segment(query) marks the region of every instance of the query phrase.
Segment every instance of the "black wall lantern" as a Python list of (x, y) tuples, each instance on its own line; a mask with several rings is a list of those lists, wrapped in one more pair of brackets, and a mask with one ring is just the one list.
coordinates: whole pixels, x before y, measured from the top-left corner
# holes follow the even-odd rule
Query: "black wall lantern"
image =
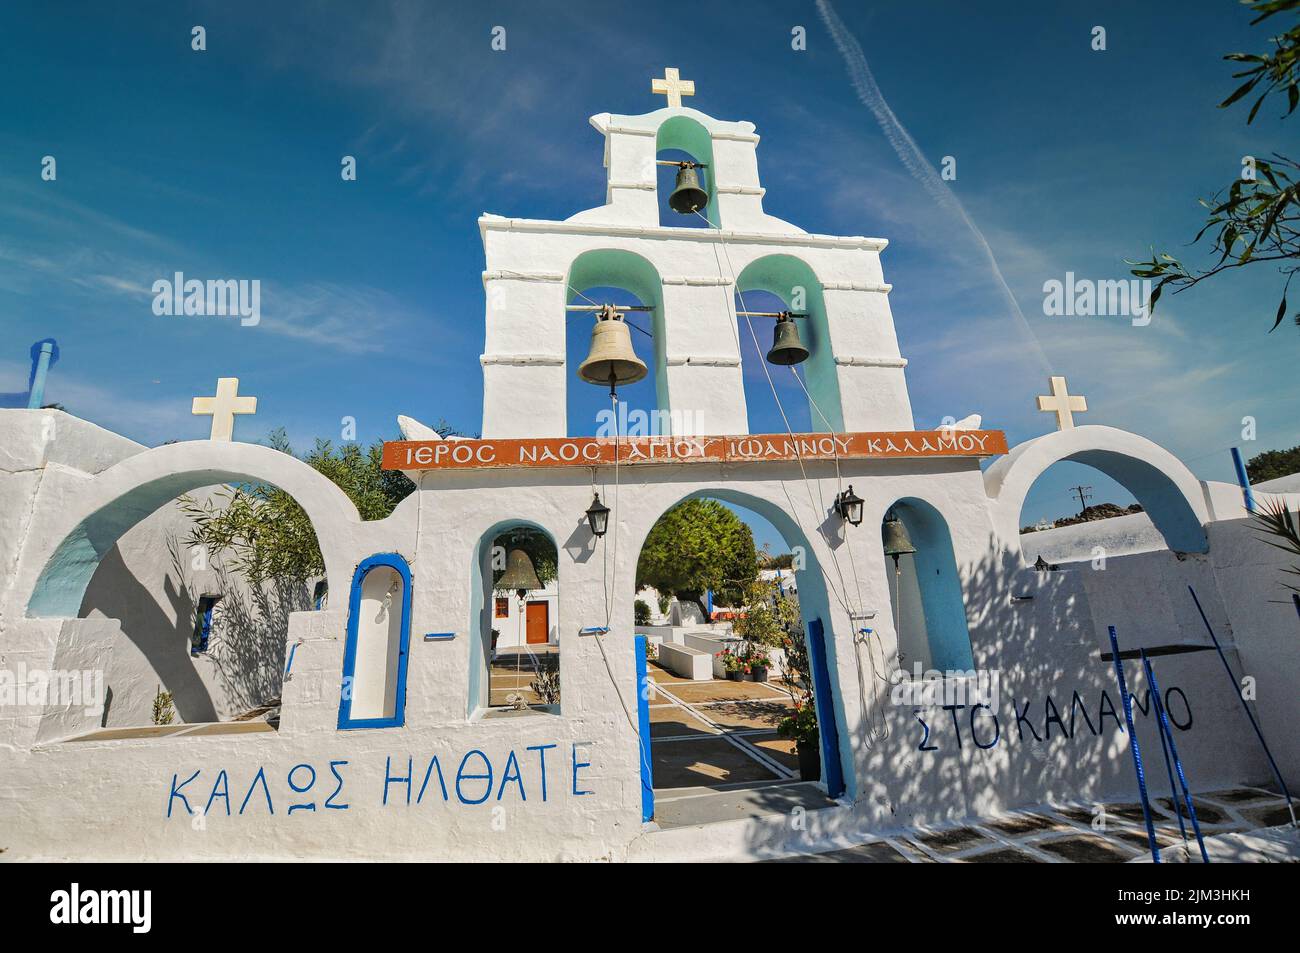
[(594, 496), (593, 501), (585, 513), (588, 524), (593, 535), (597, 537), (603, 537), (607, 531), (610, 509), (602, 504), (597, 492)]
[(834, 507), (836, 512), (851, 525), (856, 526), (861, 524), (863, 520), (863, 507), (864, 501), (854, 493), (851, 483), (848, 488), (836, 497)]

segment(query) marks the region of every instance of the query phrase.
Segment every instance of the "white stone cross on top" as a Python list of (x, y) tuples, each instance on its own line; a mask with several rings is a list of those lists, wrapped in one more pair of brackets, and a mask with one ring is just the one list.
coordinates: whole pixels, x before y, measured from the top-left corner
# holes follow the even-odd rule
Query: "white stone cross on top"
[(667, 106), (680, 108), (682, 104), (682, 96), (695, 96), (695, 86), (693, 81), (681, 80), (678, 68), (667, 67), (664, 78), (652, 78), (652, 93), (667, 96)]
[(194, 397), (192, 407), (192, 415), (212, 415), (212, 423), (210, 439), (214, 441), (231, 441), (233, 435), (234, 415), (255, 414), (257, 405), (257, 398), (248, 396), (238, 396), (239, 379), (231, 377), (218, 379), (215, 397)]
[(1074, 429), (1073, 412), (1087, 412), (1086, 398), (1068, 394), (1066, 378), (1062, 376), (1053, 376), (1048, 380), (1052, 392), (1050, 396), (1037, 396), (1037, 403), (1039, 412), (1052, 412), (1056, 413), (1059, 430)]

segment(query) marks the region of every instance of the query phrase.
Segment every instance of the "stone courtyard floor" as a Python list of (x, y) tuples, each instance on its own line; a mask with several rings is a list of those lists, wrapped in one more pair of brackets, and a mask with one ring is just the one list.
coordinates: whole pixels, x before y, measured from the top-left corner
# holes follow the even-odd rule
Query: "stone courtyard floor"
[(777, 737), (776, 726), (792, 707), (792, 697), (779, 683), (736, 682), (724, 680), (696, 681), (682, 678), (652, 663), (648, 671), (656, 686), (649, 704), (651, 755), (655, 796), (655, 822), (664, 829), (717, 821), (787, 813), (797, 806), (812, 810), (834, 805), (813, 782), (801, 782), (794, 742)]

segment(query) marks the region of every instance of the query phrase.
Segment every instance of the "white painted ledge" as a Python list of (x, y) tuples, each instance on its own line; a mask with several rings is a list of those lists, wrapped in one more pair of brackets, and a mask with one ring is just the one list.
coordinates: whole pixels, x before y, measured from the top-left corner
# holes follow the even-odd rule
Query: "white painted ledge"
[(899, 357), (875, 357), (838, 355), (834, 359), (837, 365), (858, 367), (905, 368), (908, 364), (907, 359)]
[(524, 366), (563, 366), (566, 360), (564, 355), (532, 354), (482, 354), (480, 358), (480, 364), (485, 367), (495, 365)]
[(552, 234), (568, 234), (687, 240), (708, 243), (724, 242), (734, 244), (786, 245), (798, 247), (842, 248), (881, 251), (887, 247), (889, 240), (862, 236), (834, 236), (792, 232), (751, 232), (698, 228), (640, 225), (621, 225), (608, 223), (538, 220), (486, 215), (479, 218), (480, 231), (510, 231)]

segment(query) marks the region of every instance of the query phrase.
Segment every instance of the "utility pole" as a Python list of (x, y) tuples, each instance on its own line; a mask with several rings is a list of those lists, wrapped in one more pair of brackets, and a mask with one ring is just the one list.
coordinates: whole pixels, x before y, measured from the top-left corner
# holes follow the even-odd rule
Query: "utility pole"
[(1078, 496), (1081, 509), (1081, 513), (1087, 506), (1087, 499), (1091, 497), (1091, 490), (1094, 488), (1090, 485), (1078, 485), (1069, 489)]

